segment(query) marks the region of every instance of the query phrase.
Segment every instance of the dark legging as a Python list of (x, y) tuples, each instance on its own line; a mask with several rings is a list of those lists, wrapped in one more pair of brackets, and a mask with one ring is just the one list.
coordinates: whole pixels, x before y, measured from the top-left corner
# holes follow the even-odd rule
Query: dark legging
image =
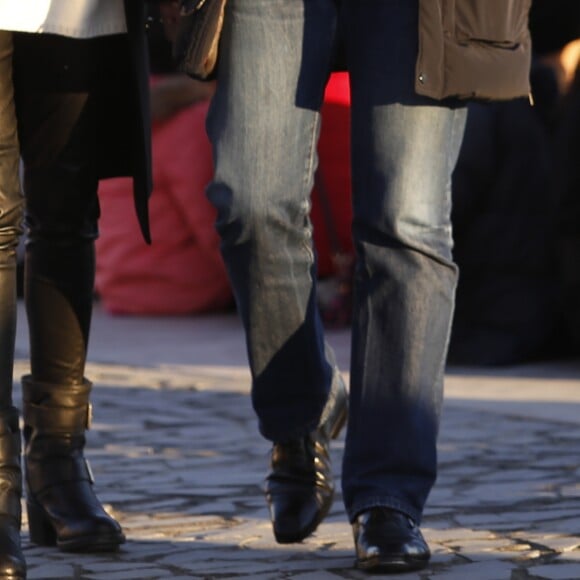
[(116, 35), (87, 39), (74, 39), (48, 34), (14, 33), (14, 86), (21, 154), (24, 164), (25, 223), (27, 231), (25, 270), (25, 297), (30, 337), (31, 372), (34, 381), (58, 385), (79, 384), (83, 381), (91, 318), (95, 267), (94, 241), (98, 235), (99, 206), (97, 193), (99, 177), (130, 174), (133, 164), (134, 106), (127, 88), (132, 72), (127, 35)]
[(0, 414), (12, 406), (12, 389), (14, 348), (16, 321), (16, 248), (21, 231), (23, 205), (18, 176), (19, 153), (13, 97), (12, 80), (12, 36), (10, 32), (0, 31), (0, 305), (2, 309), (0, 319)]
[(27, 236), (25, 264), (25, 300), (29, 324), (31, 368), (33, 380), (57, 385), (80, 384), (83, 380), (91, 318), (95, 266), (94, 249), (99, 211), (97, 194), (98, 176), (96, 149), (98, 119), (95, 113), (95, 98), (90, 88), (57, 86), (58, 90), (50, 92), (45, 86), (34, 87), (34, 82), (27, 78), (27, 65), (32, 55), (43, 47), (40, 36), (16, 34), (15, 39), (15, 71), (16, 107), (22, 159), (24, 163), (25, 221)]

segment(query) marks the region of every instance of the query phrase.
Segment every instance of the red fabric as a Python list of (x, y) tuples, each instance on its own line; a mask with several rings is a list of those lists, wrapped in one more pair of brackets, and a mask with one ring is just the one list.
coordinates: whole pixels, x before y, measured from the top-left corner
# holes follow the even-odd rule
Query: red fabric
[[(313, 191), (311, 217), (314, 229), (313, 236), (318, 256), (318, 273), (321, 278), (336, 273), (331, 258), (336, 251), (352, 253), (353, 249), (351, 233), (352, 210), (351, 199), (350, 144), (350, 97), (348, 73), (333, 73), (327, 86), (322, 111), (322, 127), (318, 146), (319, 158), (319, 177), (326, 193), (327, 204), (323, 202), (325, 193), (316, 184)], [(333, 233), (327, 222), (331, 219)], [(325, 211), (325, 205), (329, 210)]]
[(151, 231), (153, 243), (149, 246), (142, 240), (134, 214), (131, 181), (124, 178), (101, 181), (99, 194), (101, 206), (100, 237), (96, 244), (97, 254), (96, 289), (106, 309), (113, 313), (136, 314), (177, 314), (201, 312), (223, 308), (231, 304), (232, 296), (224, 265), (219, 252), (219, 239), (214, 229), (215, 211), (205, 196), (205, 188), (212, 176), (213, 170), (210, 145), (205, 132), (205, 119), (208, 106), (206, 102), (185, 109), (167, 121), (153, 125), (153, 166), (154, 188), (150, 204)]
[[(205, 188), (212, 176), (213, 168), (210, 145), (204, 129), (208, 103), (200, 103), (185, 109), (167, 121), (153, 125), (153, 166), (154, 188), (150, 204), (150, 218), (153, 244), (149, 246), (143, 242), (134, 213), (131, 180), (124, 178), (101, 181), (99, 193), (101, 206), (100, 237), (97, 241), (97, 262), (96, 289), (106, 310), (120, 314), (175, 314), (196, 313), (224, 308), (232, 303), (232, 295), (219, 249), (219, 240), (214, 228), (215, 211), (205, 196)], [(352, 216), (350, 197), (349, 128), (349, 103), (348, 76), (344, 73), (334, 73), (328, 85), (322, 111), (322, 125), (319, 146), (319, 169), (325, 188), (332, 220), (340, 248), (334, 248), (321, 200), (322, 193), (315, 187), (313, 194), (311, 215), (320, 276), (333, 275), (332, 254), (337, 250), (352, 252), (350, 228)]]

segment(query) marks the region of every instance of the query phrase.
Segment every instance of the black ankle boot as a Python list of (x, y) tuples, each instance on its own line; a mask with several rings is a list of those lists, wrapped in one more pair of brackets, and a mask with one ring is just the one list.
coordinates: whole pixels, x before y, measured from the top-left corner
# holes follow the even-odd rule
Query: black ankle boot
[(271, 458), (271, 470), (266, 481), (265, 491), (275, 538), (278, 543), (291, 543), (300, 542), (313, 533), (329, 511), (332, 505), (334, 494), (334, 486), (329, 454), (329, 442), (338, 436), (347, 418), (348, 406), (348, 395), (343, 380), (339, 376), (332, 390), (317, 429), (303, 438), (274, 443)]
[(35, 382), (30, 375), (22, 378), (25, 452), (26, 491), (30, 538), (33, 543), (44, 545), (56, 545), (64, 551), (114, 551), (125, 539), (119, 524), (105, 512), (93, 489), (91, 473), (83, 453), (90, 412), (89, 399), (91, 383), (85, 380), (83, 384), (57, 385)]
[(18, 423), (18, 412), (14, 407), (5, 411), (0, 412), (0, 580), (22, 580), (26, 578), (26, 564), (22, 553), (20, 539), (22, 482), (20, 458), (21, 447), (20, 434)]

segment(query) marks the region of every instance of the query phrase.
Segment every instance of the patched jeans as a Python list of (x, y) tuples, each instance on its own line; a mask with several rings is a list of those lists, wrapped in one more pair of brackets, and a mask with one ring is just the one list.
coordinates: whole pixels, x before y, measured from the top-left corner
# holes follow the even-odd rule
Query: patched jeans
[[(352, 338), (350, 409), (342, 476), (343, 495), (349, 519), (368, 507), (387, 506), (401, 510), (419, 522), (429, 492), (436, 478), (436, 442), (442, 399), (443, 374), (458, 273), (451, 256), (450, 181), (463, 134), (466, 108), (455, 103), (439, 103), (415, 95), (414, 84), (418, 18), (416, 0), (344, 0), (344, 19), (352, 97), (353, 235), (357, 257)], [(222, 250), (245, 329), (252, 377), (252, 400), (263, 436), (277, 442), (305, 434), (316, 427), (332, 381), (333, 361), (326, 345), (316, 302), (316, 266), (309, 215), (323, 92), (332, 64), (340, 3), (335, 0), (229, 0), (221, 46), (217, 89), (207, 122), (215, 158), (215, 177), (207, 193), (218, 212), (216, 225), (222, 240)]]

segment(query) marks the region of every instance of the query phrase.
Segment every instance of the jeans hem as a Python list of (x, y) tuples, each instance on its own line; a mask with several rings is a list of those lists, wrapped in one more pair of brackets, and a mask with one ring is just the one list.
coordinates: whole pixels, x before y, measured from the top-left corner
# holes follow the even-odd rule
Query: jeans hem
[(377, 507), (385, 507), (399, 511), (410, 517), (418, 525), (420, 525), (422, 517), (422, 513), (397, 497), (389, 496), (385, 496), (381, 497), (375, 497), (355, 502), (351, 508), (347, 510), (349, 520), (352, 524), (354, 522), (358, 514), (369, 509)]

